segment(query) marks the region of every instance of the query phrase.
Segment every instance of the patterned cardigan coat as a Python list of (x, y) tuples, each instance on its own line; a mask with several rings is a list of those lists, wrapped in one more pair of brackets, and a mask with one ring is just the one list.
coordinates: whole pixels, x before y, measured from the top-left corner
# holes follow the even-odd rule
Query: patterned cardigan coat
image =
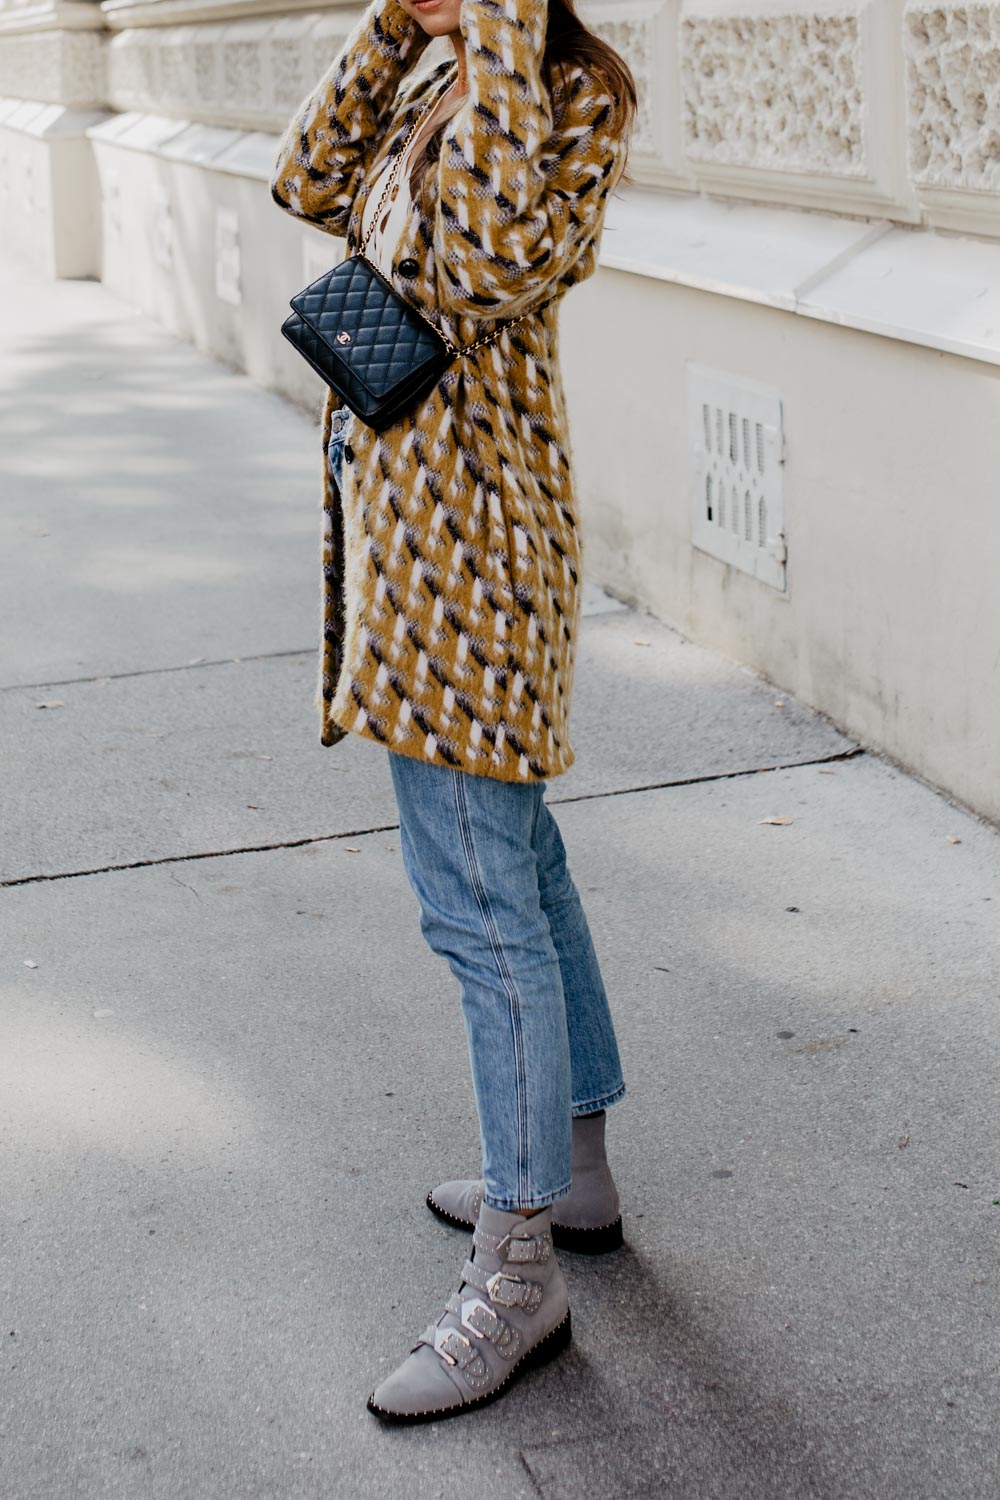
[[(429, 314), (455, 344), (470, 342), (523, 313), (529, 314), (490, 345), (452, 361), (428, 397), (381, 434), (353, 420), (340, 491), (324, 463), (323, 648), (318, 701), (321, 743), (332, 746), (349, 730), (410, 756), (507, 781), (538, 781), (565, 771), (574, 759), (568, 728), (581, 584), (581, 558), (565, 401), (558, 359), (558, 300), (595, 270), (606, 202), (624, 170), (628, 139), (613, 128), (614, 102), (592, 74), (575, 65), (550, 95), (541, 72), (547, 0), (461, 0), (469, 93), (445, 127), (440, 158), (408, 212), (393, 263), (391, 282), (402, 296)], [(455, 58), (407, 78), (430, 38), (396, 0), (373, 0), (327, 73), (287, 127), (270, 187), (280, 207), (347, 240), (347, 254), (357, 251), (368, 187), (386, 161), (398, 152), (415, 117), (440, 97), (458, 72)], [(328, 391), (322, 414), (325, 452), (338, 399)]]

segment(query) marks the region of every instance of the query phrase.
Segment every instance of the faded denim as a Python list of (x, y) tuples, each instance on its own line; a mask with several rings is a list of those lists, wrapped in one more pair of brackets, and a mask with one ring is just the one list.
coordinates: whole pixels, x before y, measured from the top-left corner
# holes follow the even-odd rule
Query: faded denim
[(332, 476), (338, 488), (340, 489), (344, 458), (344, 448), (354, 416), (350, 408), (345, 405), (335, 409), (331, 414), (331, 433), (327, 451), (327, 457)]
[(482, 1140), (486, 1203), (500, 1210), (542, 1208), (567, 1194), (571, 1185), (571, 1115), (593, 1112), (617, 1102), (625, 1092), (618, 1048), (603, 981), (583, 908), (567, 867), (564, 845), (555, 819), (543, 800), (544, 783), (516, 784), (470, 774), (391, 752), (389, 758), (399, 811), (403, 865), (419, 903), (421, 928), (431, 948), (446, 959), (459, 982)]

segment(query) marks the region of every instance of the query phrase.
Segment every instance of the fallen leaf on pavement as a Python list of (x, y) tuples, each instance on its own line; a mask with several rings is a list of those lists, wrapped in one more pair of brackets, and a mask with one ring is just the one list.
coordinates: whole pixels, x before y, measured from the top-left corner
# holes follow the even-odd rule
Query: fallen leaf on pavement
[(788, 825), (793, 823), (794, 819), (788, 816), (772, 816), (759, 820), (759, 824), (776, 825)]
[(957, 836), (949, 835), (946, 841), (950, 844), (961, 844), (961, 839)]

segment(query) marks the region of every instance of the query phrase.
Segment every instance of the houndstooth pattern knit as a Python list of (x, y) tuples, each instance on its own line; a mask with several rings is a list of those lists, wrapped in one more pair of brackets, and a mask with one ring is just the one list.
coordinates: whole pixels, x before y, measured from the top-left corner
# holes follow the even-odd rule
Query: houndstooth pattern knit
[[(508, 318), (531, 314), (491, 345), (453, 360), (428, 398), (381, 434), (354, 420), (340, 495), (324, 463), (323, 650), (318, 703), (323, 744), (334, 744), (349, 730), (408, 755), (505, 780), (539, 780), (565, 771), (574, 760), (568, 726), (579, 610), (581, 548), (573, 490), (569, 433), (558, 356), (558, 298), (594, 272), (606, 201), (624, 170), (627, 140), (612, 127), (613, 101), (590, 73), (576, 66), (550, 98), (540, 71), (547, 13), (545, 0), (461, 0), (470, 94), (446, 125), (439, 166), (427, 174), (419, 203), (411, 205), (394, 256), (392, 283), (403, 296), (429, 313), (454, 343), (470, 343)], [(442, 94), (456, 74), (455, 60), (407, 79), (429, 38), (396, 0), (374, 0), (319, 85), (288, 124), (270, 188), (281, 207), (347, 239), (348, 254), (357, 250), (368, 187), (385, 161), (399, 151), (416, 114)], [(324, 452), (337, 399), (328, 392), (324, 406)]]

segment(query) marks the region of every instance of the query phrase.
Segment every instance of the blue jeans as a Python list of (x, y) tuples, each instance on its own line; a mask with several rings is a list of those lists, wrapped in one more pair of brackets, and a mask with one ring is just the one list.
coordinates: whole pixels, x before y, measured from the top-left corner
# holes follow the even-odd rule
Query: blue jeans
[(350, 408), (345, 405), (334, 409), (331, 415), (331, 433), (327, 453), (328, 463), (336, 484), (340, 489), (344, 457), (344, 448), (353, 418), (353, 414)]
[(556, 822), (543, 799), (544, 783), (513, 784), (388, 752), (399, 811), (403, 864), (420, 907), (421, 929), (431, 948), (447, 960), (460, 986), (482, 1142), (486, 1202), (501, 1210), (540, 1208), (567, 1194), (571, 1185), (571, 1115), (597, 1111), (619, 1100), (625, 1092), (616, 1038), (596, 954)]

